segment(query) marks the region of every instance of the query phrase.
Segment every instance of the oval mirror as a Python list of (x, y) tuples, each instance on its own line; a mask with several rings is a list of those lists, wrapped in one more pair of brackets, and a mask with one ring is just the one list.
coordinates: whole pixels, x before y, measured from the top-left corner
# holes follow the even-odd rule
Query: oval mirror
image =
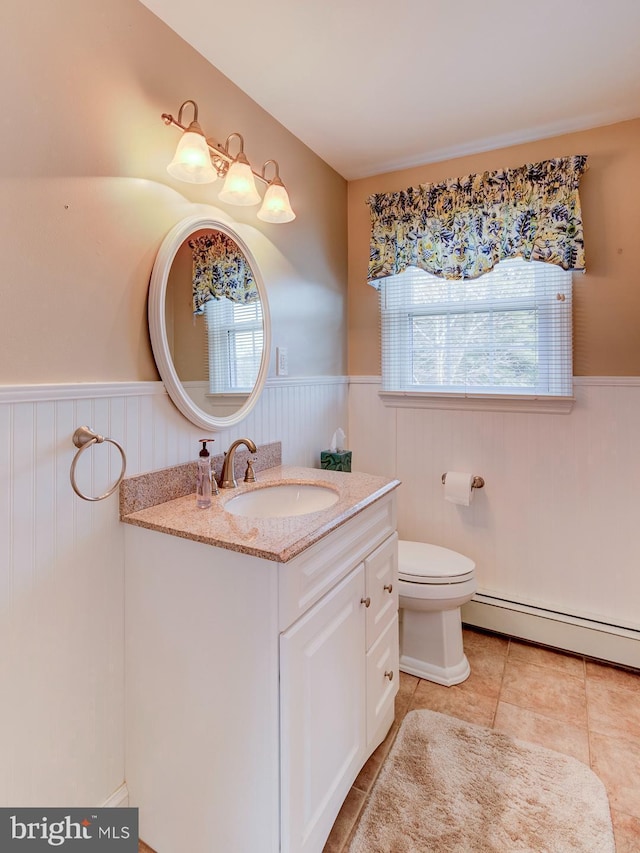
[(201, 216), (193, 216), (179, 222), (166, 236), (159, 250), (151, 276), (148, 313), (152, 347), (158, 371), (174, 404), (196, 426), (216, 430), (237, 424), (249, 413), (257, 401), (265, 382), (270, 352), (270, 319), (265, 286), (253, 254), (242, 238), (227, 224)]

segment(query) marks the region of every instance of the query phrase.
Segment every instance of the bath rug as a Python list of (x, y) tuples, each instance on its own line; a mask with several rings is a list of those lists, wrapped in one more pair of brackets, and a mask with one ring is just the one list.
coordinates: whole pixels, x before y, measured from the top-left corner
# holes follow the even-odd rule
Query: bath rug
[(521, 741), (499, 732), (432, 711), (420, 710), (408, 712), (370, 795), (349, 849), (351, 853), (616, 853), (608, 800), (603, 783), (588, 766), (571, 757)]

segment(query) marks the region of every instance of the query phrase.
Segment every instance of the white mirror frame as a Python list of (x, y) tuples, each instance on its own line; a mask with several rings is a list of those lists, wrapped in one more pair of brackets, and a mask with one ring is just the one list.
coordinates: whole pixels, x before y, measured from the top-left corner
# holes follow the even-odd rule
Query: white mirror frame
[[(255, 406), (263, 389), (268, 369), (271, 345), (271, 325), (266, 288), (254, 256), (244, 240), (227, 224), (204, 216), (190, 216), (177, 223), (165, 237), (158, 252), (152, 272), (149, 291), (148, 318), (153, 353), (158, 370), (172, 401), (183, 415), (194, 425), (211, 430), (221, 430), (241, 422)], [(218, 230), (228, 236), (241, 248), (251, 267), (262, 303), (263, 327), (263, 354), (257, 378), (253, 389), (245, 403), (232, 416), (218, 417), (208, 414), (196, 405), (186, 392), (177, 374), (168, 342), (165, 311), (168, 277), (175, 257), (180, 247), (189, 236), (202, 229)]]

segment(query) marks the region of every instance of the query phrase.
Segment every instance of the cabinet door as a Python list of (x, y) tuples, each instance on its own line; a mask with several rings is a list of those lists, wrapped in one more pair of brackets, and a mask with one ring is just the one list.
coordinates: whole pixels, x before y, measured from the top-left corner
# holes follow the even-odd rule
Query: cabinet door
[(367, 665), (367, 752), (375, 745), (379, 744), (386, 734), (389, 724), (388, 720), (393, 718), (394, 699), (399, 689), (399, 652), (398, 617), (397, 613), (366, 655)]
[(397, 545), (398, 535), (394, 533), (365, 559), (366, 583), (366, 594), (370, 600), (370, 605), (367, 609), (366, 642), (366, 648), (370, 649), (398, 612), (397, 553)]
[(281, 853), (320, 853), (343, 801), (364, 760), (366, 734), (364, 645), (365, 639), (364, 566), (360, 565), (280, 637), (281, 757)]

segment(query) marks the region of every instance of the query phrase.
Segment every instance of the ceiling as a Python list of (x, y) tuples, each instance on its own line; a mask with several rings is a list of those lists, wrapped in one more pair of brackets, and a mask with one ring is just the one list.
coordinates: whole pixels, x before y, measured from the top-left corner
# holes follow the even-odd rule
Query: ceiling
[(276, 119), (348, 180), (624, 120), (640, 116), (640, 0), (483, 0), (269, 0), (245, 0), (235, 9), (211, 0), (141, 0), (153, 12)]

